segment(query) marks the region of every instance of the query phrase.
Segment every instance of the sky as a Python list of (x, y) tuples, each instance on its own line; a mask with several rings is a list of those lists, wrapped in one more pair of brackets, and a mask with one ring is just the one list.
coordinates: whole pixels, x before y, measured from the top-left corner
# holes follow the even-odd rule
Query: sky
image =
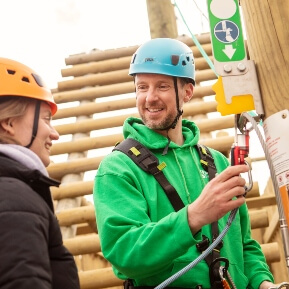
[[(52, 89), (57, 87), (57, 83), (66, 79), (61, 76), (61, 69), (67, 68), (64, 60), (71, 55), (85, 52), (89, 53), (93, 48), (103, 50), (138, 45), (150, 39), (150, 35), (146, 4), (146, 0), (16, 0), (0, 0), (0, 20), (1, 34), (0, 57), (10, 58), (26, 64), (42, 76), (48, 87)], [(171, 2), (177, 4), (187, 24), (185, 24), (177, 9), (175, 9), (179, 35), (184, 34), (190, 35), (190, 33), (197, 34), (209, 31), (209, 24), (207, 18), (207, 0), (175, 0)], [(252, 154), (260, 156), (260, 146), (254, 138), (252, 149)], [(268, 171), (264, 172), (264, 164), (259, 163), (261, 176), (256, 175), (257, 179), (264, 178), (264, 173), (268, 175)], [(266, 186), (263, 180), (261, 190)]]
[[(70, 55), (86, 52), (88, 53), (93, 49), (103, 50), (107, 49), (138, 45), (150, 39), (150, 35), (146, 4), (146, 0), (19, 0), (0, 0), (0, 19), (1, 35), (0, 56), (20, 61), (29, 66), (42, 76), (49, 88), (56, 88), (59, 81), (65, 80), (61, 75), (61, 69), (66, 68), (65, 59)], [(190, 25), (190, 30), (194, 33), (208, 32), (208, 23), (193, 0), (177, 0), (177, 4)], [(179, 34), (189, 34), (188, 30), (179, 17), (177, 19)], [(201, 6), (206, 14), (206, 1), (195, 1), (201, 2)]]

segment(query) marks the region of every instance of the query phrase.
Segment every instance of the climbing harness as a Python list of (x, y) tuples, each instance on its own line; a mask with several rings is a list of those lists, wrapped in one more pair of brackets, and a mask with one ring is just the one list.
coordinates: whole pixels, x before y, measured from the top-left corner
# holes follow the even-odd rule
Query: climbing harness
[(134, 139), (128, 138), (115, 146), (113, 150), (118, 150), (124, 153), (130, 157), (141, 169), (153, 175), (159, 183), (165, 192), (168, 198), (176, 211), (178, 211), (185, 206), (184, 205), (181, 199), (173, 186), (169, 183), (162, 170), (167, 166), (164, 162), (160, 164), (156, 156), (152, 154), (149, 150), (140, 143)]
[[(133, 160), (140, 168), (148, 173), (152, 174), (164, 190), (174, 209), (177, 211), (185, 206), (176, 190), (169, 182), (162, 171), (167, 166), (163, 161), (160, 165), (158, 159), (150, 150), (134, 139), (129, 138), (117, 144), (114, 148), (113, 151), (117, 150), (123, 152)], [(214, 248), (211, 253), (204, 257), (209, 267), (210, 274), (209, 275), (212, 289), (223, 289), (223, 280), (219, 270), (220, 265), (220, 261), (225, 261), (227, 268), (229, 261), (225, 258), (220, 258), (220, 251), (223, 245), (222, 239)], [(216, 167), (214, 163), (214, 160), (209, 150), (206, 146), (198, 144), (197, 146), (200, 157), (200, 162), (202, 166), (208, 173), (210, 180), (214, 178), (216, 174)], [(203, 240), (196, 245), (199, 252), (202, 253), (209, 248), (210, 242), (209, 238), (204, 235), (202, 235)], [(211, 225), (212, 231), (212, 243), (219, 237), (218, 223), (214, 221)], [(125, 285), (128, 289), (133, 286), (128, 281)]]

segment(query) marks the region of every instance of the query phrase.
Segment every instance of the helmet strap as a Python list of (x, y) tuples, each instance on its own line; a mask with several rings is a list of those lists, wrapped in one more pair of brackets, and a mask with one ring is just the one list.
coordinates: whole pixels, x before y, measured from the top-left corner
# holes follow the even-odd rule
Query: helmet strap
[(174, 129), (181, 115), (183, 114), (183, 110), (180, 110), (179, 103), (178, 84), (177, 86), (177, 77), (173, 77), (174, 82), (174, 86), (176, 97), (177, 114), (176, 118), (175, 119), (171, 125), (171, 129), (172, 128)]
[(37, 134), (38, 128), (39, 117), (40, 113), (40, 109), (41, 101), (39, 100), (37, 101), (36, 101), (34, 117), (33, 127), (31, 140), (29, 144), (24, 147), (29, 148), (30, 148)]
[(175, 128), (178, 121), (180, 117), (183, 113), (183, 110), (180, 110), (179, 105), (179, 98), (177, 82), (177, 77), (173, 76), (174, 86), (176, 97), (177, 114), (173, 122), (169, 126), (162, 130), (167, 130), (167, 136), (168, 142), (162, 154), (162, 155), (166, 155), (168, 151), (169, 143), (170, 145), (171, 140), (168, 135), (168, 133), (169, 129), (173, 129)]

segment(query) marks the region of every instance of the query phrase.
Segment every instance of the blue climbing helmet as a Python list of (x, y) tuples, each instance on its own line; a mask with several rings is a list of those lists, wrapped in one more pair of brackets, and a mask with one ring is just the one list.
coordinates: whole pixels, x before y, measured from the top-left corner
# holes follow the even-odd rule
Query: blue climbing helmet
[(180, 77), (190, 79), (195, 86), (195, 67), (193, 54), (191, 49), (187, 45), (180, 41), (175, 39), (165, 38), (157, 38), (149, 41), (140, 46), (134, 54), (132, 58), (129, 71), (129, 75), (134, 75), (138, 73), (150, 73), (167, 75), (175, 77)]

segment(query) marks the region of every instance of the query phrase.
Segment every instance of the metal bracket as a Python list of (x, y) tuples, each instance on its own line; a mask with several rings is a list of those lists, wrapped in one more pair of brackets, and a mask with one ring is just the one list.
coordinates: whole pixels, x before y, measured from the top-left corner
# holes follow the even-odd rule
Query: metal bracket
[(227, 62), (222, 62), (214, 61), (215, 68), (217, 73), (222, 77), (225, 99), (227, 104), (232, 104), (232, 98), (245, 95), (252, 95), (254, 102), (255, 109), (257, 114), (262, 117), (264, 115), (264, 111), (262, 101), (258, 80), (254, 61), (245, 59), (241, 61)]

